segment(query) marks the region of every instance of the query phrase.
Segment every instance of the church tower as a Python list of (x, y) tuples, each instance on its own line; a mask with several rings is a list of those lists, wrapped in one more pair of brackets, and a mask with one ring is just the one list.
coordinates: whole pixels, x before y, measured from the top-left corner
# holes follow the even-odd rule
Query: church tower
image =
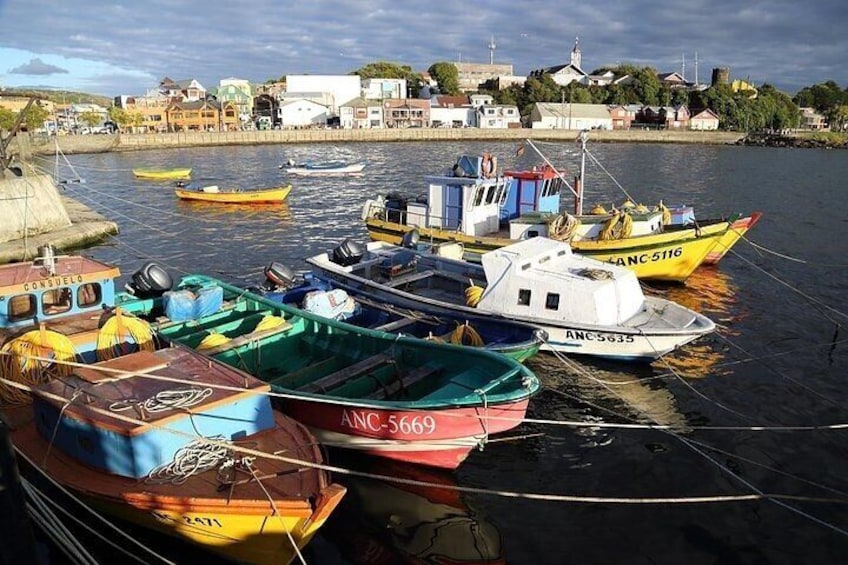
[(576, 37), (574, 46), (571, 53), (571, 64), (577, 68), (582, 70), (582, 59), (581, 52), (579, 48), (579, 37)]

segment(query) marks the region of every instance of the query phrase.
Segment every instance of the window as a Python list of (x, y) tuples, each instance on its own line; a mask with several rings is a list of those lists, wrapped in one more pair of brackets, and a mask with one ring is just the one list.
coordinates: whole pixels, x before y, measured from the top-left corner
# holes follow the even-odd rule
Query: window
[(23, 319), (32, 318), (36, 313), (36, 300), (34, 295), (30, 294), (13, 296), (9, 301), (7, 314), (10, 321), (18, 321)]
[(523, 305), (530, 306), (531, 293), (530, 289), (520, 289), (518, 297), (518, 305)]
[(478, 186), (475, 193), (473, 200), (473, 206), (478, 206), (482, 203), (485, 190), (485, 186)]
[(545, 305), (546, 309), (553, 310), (558, 310), (560, 294), (556, 293), (548, 293), (546, 297), (546, 301)]
[(69, 311), (72, 305), (72, 295), (69, 287), (62, 288), (45, 291), (42, 295), (42, 310), (45, 315), (53, 315), (63, 313)]
[(84, 308), (94, 306), (99, 304), (101, 300), (101, 287), (99, 283), (89, 283), (79, 286), (77, 294), (77, 303), (80, 308)]

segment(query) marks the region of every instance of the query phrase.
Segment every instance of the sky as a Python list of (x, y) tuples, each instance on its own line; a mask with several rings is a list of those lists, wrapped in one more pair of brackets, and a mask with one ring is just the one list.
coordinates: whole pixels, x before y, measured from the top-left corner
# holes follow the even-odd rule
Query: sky
[(525, 75), (534, 69), (569, 63), (571, 50), (578, 36), (585, 72), (620, 63), (654, 67), (659, 72), (680, 72), (690, 81), (709, 82), (712, 68), (727, 67), (732, 79), (745, 79), (757, 86), (768, 83), (792, 96), (803, 87), (833, 80), (842, 88), (848, 87), (848, 4), (845, 0), (685, 0), (679, 3), (666, 0), (598, 0), (576, 2), (544, 0), (451, 0), (431, 1), (385, 0), (257, 0), (250, 2), (211, 0), (0, 0), (0, 87), (57, 88), (107, 96), (143, 95), (166, 77), (176, 80), (196, 79), (210, 91), (224, 78), (241, 78), (258, 84), (290, 74), (345, 75), (371, 62), (390, 61), (422, 72), (438, 61), (489, 63), (491, 38), (495, 38), (494, 63), (512, 64), (516, 75)]

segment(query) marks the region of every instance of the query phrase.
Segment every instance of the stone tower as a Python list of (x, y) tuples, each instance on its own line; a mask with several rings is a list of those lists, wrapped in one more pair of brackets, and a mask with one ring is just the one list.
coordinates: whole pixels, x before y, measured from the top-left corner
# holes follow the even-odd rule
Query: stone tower
[(574, 46), (571, 53), (571, 64), (579, 69), (582, 69), (582, 59), (581, 52), (579, 48), (579, 37), (576, 37)]

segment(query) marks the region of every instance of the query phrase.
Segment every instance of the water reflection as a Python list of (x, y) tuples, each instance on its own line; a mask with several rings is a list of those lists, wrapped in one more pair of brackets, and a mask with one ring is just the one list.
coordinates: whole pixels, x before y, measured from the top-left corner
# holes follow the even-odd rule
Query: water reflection
[(656, 368), (650, 365), (623, 366), (618, 363), (569, 359), (567, 363), (552, 355), (545, 354), (537, 356), (527, 364), (540, 378), (545, 386), (564, 395), (590, 404), (603, 410), (598, 416), (605, 418), (612, 412), (635, 422), (668, 426), (680, 433), (688, 429), (686, 418), (680, 411), (675, 398)]
[[(438, 487), (403, 484), (367, 478), (337, 475), (333, 478), (346, 486), (349, 493), (324, 527), (323, 534), (353, 564), (436, 563), (473, 564), (505, 563), (501, 535), (497, 528), (476, 510), (469, 506), (459, 492)], [(435, 485), (457, 486), (453, 475), (444, 471), (334, 452), (332, 462), (337, 465), (365, 472), (413, 480)]]
[(276, 203), (239, 204), (209, 203), (179, 200), (175, 207), (177, 212), (188, 214), (201, 218), (224, 219), (228, 217), (240, 220), (256, 219), (261, 220), (272, 219), (279, 222), (283, 222), (282, 228), (294, 223), (294, 218), (290, 208), (288, 202)]

